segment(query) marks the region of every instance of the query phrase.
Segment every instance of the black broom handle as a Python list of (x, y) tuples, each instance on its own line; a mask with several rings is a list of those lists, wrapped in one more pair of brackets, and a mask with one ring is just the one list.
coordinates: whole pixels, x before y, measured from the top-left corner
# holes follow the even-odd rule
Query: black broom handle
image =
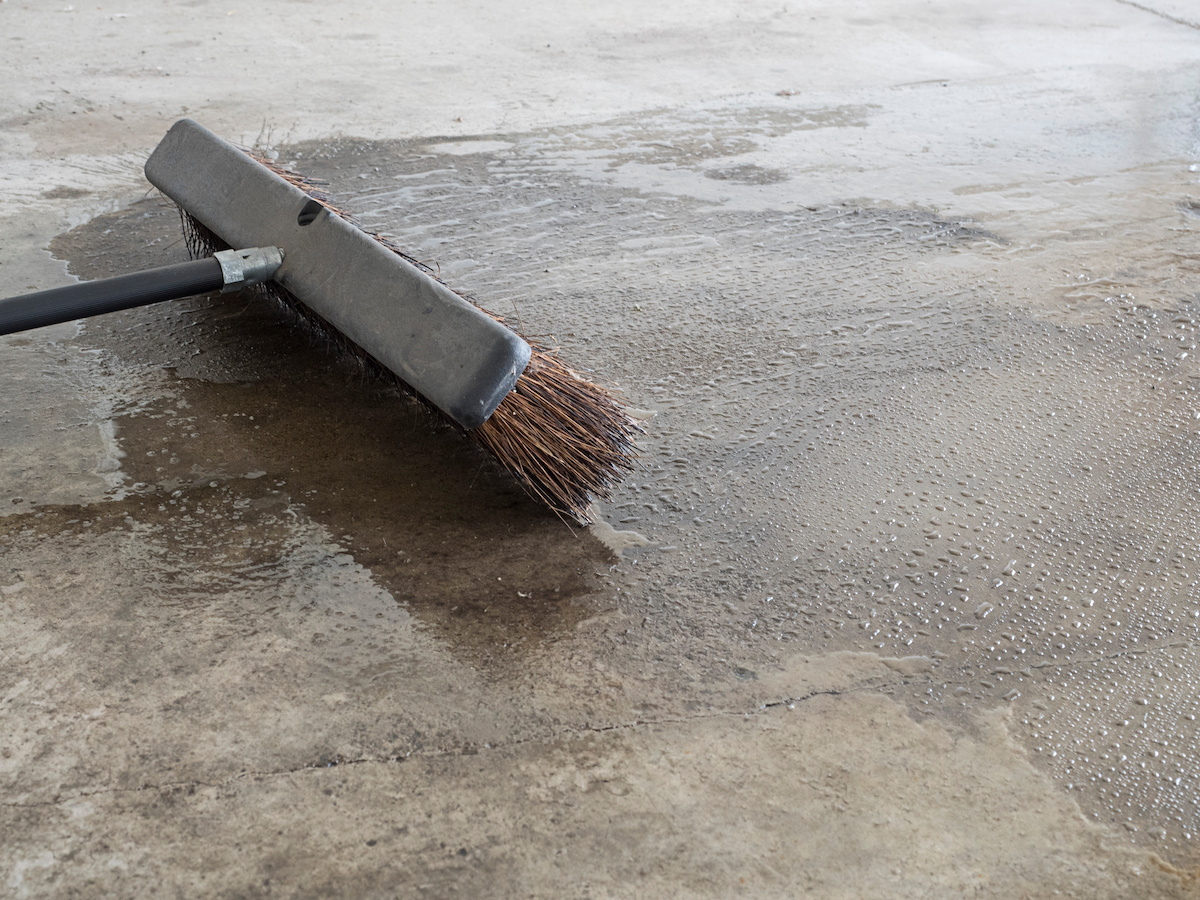
[(255, 248), (250, 250), (224, 251), (216, 256), (106, 279), (81, 283), (0, 300), (0, 335), (8, 334), (86, 317), (194, 295), (225, 288), (233, 289), (268, 279), (280, 265), (281, 256), (276, 248)]
[(220, 289), (224, 283), (221, 265), (213, 257), (141, 272), (41, 291), (27, 295), (0, 300), (0, 334), (7, 334), (167, 300), (176, 299)]

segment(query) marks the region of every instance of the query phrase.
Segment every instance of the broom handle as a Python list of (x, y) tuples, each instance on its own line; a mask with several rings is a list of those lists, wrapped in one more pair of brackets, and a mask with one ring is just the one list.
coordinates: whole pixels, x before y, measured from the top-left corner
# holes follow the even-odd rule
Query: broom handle
[(86, 317), (194, 295), (215, 290), (230, 291), (269, 279), (282, 263), (282, 254), (276, 247), (221, 251), (212, 257), (121, 276), (76, 284), (0, 300), (0, 336)]

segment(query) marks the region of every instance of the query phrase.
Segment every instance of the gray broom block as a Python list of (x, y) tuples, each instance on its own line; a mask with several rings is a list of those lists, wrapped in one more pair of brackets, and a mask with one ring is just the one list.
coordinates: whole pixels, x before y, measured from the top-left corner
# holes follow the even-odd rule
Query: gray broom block
[(173, 125), (145, 165), (148, 180), (227, 244), (234, 246), (274, 245), (283, 251), (284, 261), (273, 280), (464, 428), (471, 429), (484, 423), (516, 383), (530, 358), (531, 349), (524, 340), (458, 295), (243, 152), (192, 121), (184, 118)]

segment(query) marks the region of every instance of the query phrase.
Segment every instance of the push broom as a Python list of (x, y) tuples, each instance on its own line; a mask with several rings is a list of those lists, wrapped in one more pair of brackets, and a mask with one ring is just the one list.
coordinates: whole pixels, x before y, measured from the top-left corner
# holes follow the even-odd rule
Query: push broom
[(149, 157), (144, 170), (149, 181), (180, 207), (190, 250), (204, 258), (172, 266), (0, 300), (0, 335), (215, 290), (229, 291), (257, 284), (356, 355), (402, 382), (483, 448), (532, 495), (558, 514), (587, 523), (593, 498), (605, 499), (633, 465), (638, 425), (610, 392), (582, 378), (539, 341), (519, 337), (498, 318), (460, 296), (385, 238), (361, 229), (310, 181), (255, 158), (186, 118), (175, 124)]

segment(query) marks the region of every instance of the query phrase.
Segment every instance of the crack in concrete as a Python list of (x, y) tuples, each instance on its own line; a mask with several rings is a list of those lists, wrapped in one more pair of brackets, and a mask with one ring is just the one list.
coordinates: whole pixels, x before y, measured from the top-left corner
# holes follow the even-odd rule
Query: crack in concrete
[(1116, 2), (1150, 13), (1172, 22), (1178, 24), (1195, 29), (1200, 30), (1200, 23), (1193, 22), (1185, 19), (1180, 18), (1145, 5), (1138, 3), (1133, 0), (1116, 0)]
[(454, 750), (412, 751), (401, 756), (368, 756), (351, 759), (337, 759), (324, 765), (308, 764), (288, 769), (264, 771), (244, 771), (230, 778), (215, 782), (188, 780), (146, 784), (130, 788), (108, 788), (78, 792), (69, 796), (28, 803), (0, 802), (0, 808), (15, 809), (33, 809), (54, 807), (106, 795), (169, 791), (181, 788), (221, 788), (249, 778), (267, 779), (350, 766), (399, 763), (415, 757), (429, 759), (454, 758), (477, 754), (482, 751), (501, 750), (575, 737), (591, 733), (600, 734), (626, 731), (662, 725), (682, 724), (694, 721), (727, 718), (748, 718), (782, 707), (804, 702), (818, 696), (838, 696), (869, 688), (844, 690), (824, 690), (764, 703), (751, 711), (727, 710), (674, 718), (640, 720), (557, 731), (545, 736), (512, 741), (501, 744), (467, 745)]
[[(160, 792), (184, 788), (222, 788), (248, 778), (272, 778), (349, 766), (403, 762), (414, 757), (429, 759), (455, 758), (485, 751), (500, 750), (591, 734), (603, 734), (665, 725), (682, 724), (700, 720), (757, 716), (768, 711), (804, 702), (818, 696), (838, 696), (876, 690), (883, 686), (911, 686), (919, 684), (935, 684), (944, 687), (978, 684), (978, 679), (944, 679), (930, 678), (926, 681), (899, 677), (884, 684), (837, 690), (823, 690), (763, 703), (751, 711), (722, 710), (676, 718), (645, 719), (556, 731), (544, 736), (511, 741), (502, 744), (466, 745), (460, 748), (429, 751), (411, 751), (401, 756), (368, 756), (351, 759), (336, 759), (326, 764), (307, 764), (289, 769), (245, 771), (222, 781), (184, 780), (141, 785), (133, 788), (110, 788), (78, 792), (67, 797), (29, 803), (0, 802), (0, 808), (27, 809), (54, 807), (98, 796), (127, 793)], [(1067, 669), (1177, 647), (1193, 645), (1198, 641), (1177, 641), (1144, 648), (1132, 648), (1101, 656), (1061, 662), (1043, 662), (1008, 671), (983, 674), (1031, 674), (1033, 669)]]
[[(414, 757), (429, 759), (455, 758), (485, 751), (500, 750), (591, 734), (601, 734), (720, 718), (746, 718), (822, 696), (837, 696), (873, 691), (885, 686), (912, 686), (920, 684), (936, 684), (943, 688), (979, 684), (977, 679), (929, 679), (925, 681), (900, 677), (883, 684), (838, 690), (823, 690), (763, 703), (751, 711), (722, 710), (676, 718), (645, 719), (556, 731), (544, 736), (511, 741), (502, 744), (466, 745), (460, 748), (429, 751), (411, 751), (401, 756), (368, 756), (351, 759), (336, 759), (326, 764), (307, 764), (289, 769), (245, 771), (222, 781), (184, 780), (141, 785), (131, 788), (110, 788), (78, 792), (69, 796), (29, 803), (0, 802), (0, 808), (27, 809), (54, 807), (99, 796), (127, 793), (160, 792), (184, 788), (222, 788), (248, 778), (272, 778), (349, 766), (403, 762)], [(985, 678), (987, 674), (1024, 674), (1030, 678), (1034, 669), (1064, 669), (1200, 643), (1196, 641), (1177, 641), (1143, 648), (1131, 648), (1106, 655), (1080, 660), (1073, 659), (1059, 663), (1045, 661), (1005, 672), (981, 673)]]

